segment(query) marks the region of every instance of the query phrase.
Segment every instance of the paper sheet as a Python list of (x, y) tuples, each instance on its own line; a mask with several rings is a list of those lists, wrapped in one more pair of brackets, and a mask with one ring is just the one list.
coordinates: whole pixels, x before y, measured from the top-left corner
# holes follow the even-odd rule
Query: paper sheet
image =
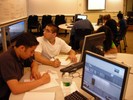
[(117, 54), (105, 54), (104, 57), (111, 59), (116, 59), (117, 58)]
[(46, 92), (48, 93), (40, 92), (26, 92), (24, 96), (23, 100), (54, 100), (55, 98), (55, 93), (53, 92)]
[[(40, 86), (36, 88), (31, 90), (32, 91), (40, 90), (49, 88), (57, 86), (59, 86), (58, 82), (55, 80), (59, 78), (58, 77), (57, 72), (50, 70), (49, 69), (50, 78), (51, 76), (51, 81), (48, 83)], [(25, 79), (24, 78), (24, 82), (30, 82), (35, 80)], [(41, 75), (44, 73), (46, 72), (41, 72)]]
[[(68, 58), (68, 55), (59, 55), (55, 57), (55, 59), (59, 59), (61, 61), (61, 65), (67, 65), (71, 63), (71, 60), (66, 58)], [(66, 59), (67, 59), (67, 60), (66, 61)]]

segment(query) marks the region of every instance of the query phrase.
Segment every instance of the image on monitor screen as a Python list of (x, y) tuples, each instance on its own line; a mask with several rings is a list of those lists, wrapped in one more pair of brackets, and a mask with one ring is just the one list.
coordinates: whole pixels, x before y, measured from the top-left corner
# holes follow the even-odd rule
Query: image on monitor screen
[(103, 32), (98, 32), (100, 33), (89, 34), (91, 35), (86, 35), (83, 42), (82, 50), (80, 60), (81, 62), (84, 61), (85, 55), (85, 51), (88, 50), (92, 52), (96, 53), (100, 55), (104, 55), (103, 48), (103, 42), (105, 39), (105, 33)]
[(24, 25), (24, 21), (20, 21), (22, 22), (19, 22), (9, 26), (9, 31), (11, 40), (15, 38), (21, 34), (24, 33), (25, 30)]
[(77, 19), (82, 19), (83, 20), (87, 19), (87, 15), (77, 15)]
[(93, 53), (89, 51), (86, 51), (85, 58), (85, 60), (83, 70), (83, 75), (82, 79), (81, 88), (88, 93), (92, 95), (96, 98), (98, 98), (95, 100), (121, 100), (125, 99), (125, 93), (128, 79), (130, 68), (126, 66), (116, 62), (114, 62), (108, 59), (103, 57), (103, 56)]

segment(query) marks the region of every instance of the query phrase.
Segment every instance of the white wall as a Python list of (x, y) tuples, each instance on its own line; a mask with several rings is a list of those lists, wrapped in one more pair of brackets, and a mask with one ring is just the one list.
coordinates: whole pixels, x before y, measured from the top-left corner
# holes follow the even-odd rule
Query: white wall
[(33, 15), (35, 14), (41, 16), (47, 14), (54, 15), (58, 14), (73, 15), (76, 13), (83, 13), (83, 2), (86, 0), (28, 0), (28, 15)]
[(22, 18), (27, 17), (27, 11), (26, 0), (0, 0), (0, 24), (7, 23), (5, 22), (10, 22), (14, 20)]

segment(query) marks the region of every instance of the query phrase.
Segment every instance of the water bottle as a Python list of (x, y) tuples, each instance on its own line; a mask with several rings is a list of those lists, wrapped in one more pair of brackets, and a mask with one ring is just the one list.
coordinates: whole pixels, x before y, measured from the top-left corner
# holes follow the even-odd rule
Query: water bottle
[(63, 74), (63, 80), (62, 81), (64, 86), (70, 86), (72, 82), (72, 78), (70, 77), (68, 72), (65, 72), (64, 76)]

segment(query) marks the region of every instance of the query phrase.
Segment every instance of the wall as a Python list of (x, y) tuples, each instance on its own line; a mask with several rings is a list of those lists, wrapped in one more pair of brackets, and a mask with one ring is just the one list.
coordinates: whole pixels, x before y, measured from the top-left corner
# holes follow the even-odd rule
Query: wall
[(28, 15), (32, 15), (37, 14), (35, 15), (41, 16), (47, 14), (54, 15), (58, 14), (73, 15), (76, 13), (83, 13), (83, 2), (86, 0), (28, 0)]
[(19, 19), (26, 17), (27, 17), (27, 7), (26, 0), (0, 0), (0, 24), (1, 24), (13, 21)]
[(123, 12), (124, 9), (123, 4), (124, 6), (123, 2), (124, 4), (123, 0), (106, 0), (106, 9), (105, 10), (97, 11), (90, 11), (86, 10), (84, 13), (89, 16), (88, 17), (88, 18), (91, 22), (96, 23), (98, 18), (99, 18), (99, 14), (100, 15), (110, 14), (113, 19), (117, 20), (117, 16), (116, 18), (118, 12), (121, 11)]

